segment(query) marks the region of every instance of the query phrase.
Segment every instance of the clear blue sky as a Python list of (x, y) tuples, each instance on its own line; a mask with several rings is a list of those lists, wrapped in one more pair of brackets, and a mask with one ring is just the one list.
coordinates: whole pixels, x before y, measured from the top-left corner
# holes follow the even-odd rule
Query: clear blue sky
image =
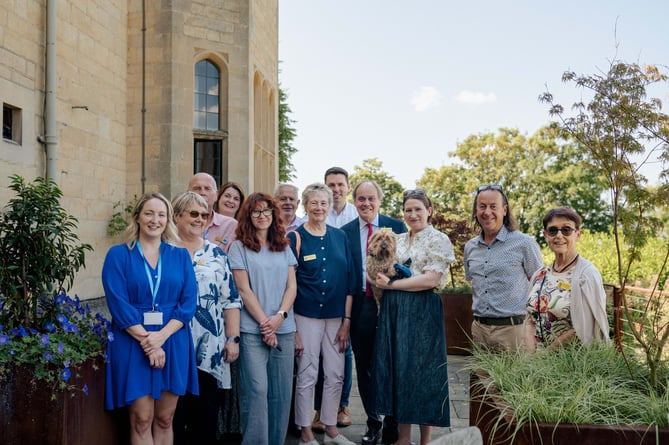
[[(406, 187), (412, 187), (426, 169), (452, 163), (447, 153), (468, 136), (510, 126), (530, 135), (550, 120), (546, 106), (536, 99), (547, 87), (563, 105), (571, 105), (581, 94), (572, 84), (561, 84), (561, 74), (568, 69), (585, 75), (607, 70), (610, 59), (669, 66), (669, 0), (589, 0), (552, 2), (541, 0), (486, 1), (412, 0), (279, 0), (279, 35), (280, 83), (287, 94), (297, 135), (293, 145), (300, 151), (293, 157), (299, 189), (312, 182), (321, 181), (324, 170), (336, 164), (351, 171), (365, 159), (379, 157), (385, 170)], [(669, 88), (665, 87), (653, 95), (669, 105)]]

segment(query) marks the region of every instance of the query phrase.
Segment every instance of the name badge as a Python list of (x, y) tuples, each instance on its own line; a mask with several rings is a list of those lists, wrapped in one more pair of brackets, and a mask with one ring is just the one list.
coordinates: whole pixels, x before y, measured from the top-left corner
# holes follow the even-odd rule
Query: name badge
[(305, 255), (303, 258), (304, 261), (309, 261), (316, 260), (316, 254), (312, 254), (310, 255)]
[(163, 314), (162, 312), (154, 311), (144, 312), (144, 325), (162, 325), (163, 323)]

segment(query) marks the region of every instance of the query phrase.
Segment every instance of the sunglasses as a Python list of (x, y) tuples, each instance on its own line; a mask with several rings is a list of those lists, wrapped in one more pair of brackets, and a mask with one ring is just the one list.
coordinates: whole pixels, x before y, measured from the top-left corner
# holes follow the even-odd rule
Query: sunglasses
[(185, 212), (188, 213), (192, 218), (196, 218), (201, 215), (202, 219), (206, 219), (209, 217), (210, 213), (206, 212), (200, 212), (193, 210), (194, 211)]
[(261, 214), (267, 217), (271, 216), (273, 212), (273, 208), (264, 208), (266, 209), (258, 210), (252, 210), (250, 213), (252, 218), (259, 218)]
[(403, 194), (404, 199), (405, 198), (410, 197), (419, 197), (426, 196), (426, 194), (425, 190), (419, 189), (409, 189), (411, 190), (406, 190)]
[(573, 232), (577, 231), (578, 229), (569, 226), (560, 228), (553, 226), (546, 228), (546, 234), (547, 232), (548, 236), (553, 237), (557, 236), (558, 232), (562, 233), (563, 236), (566, 237), (570, 236)]
[(482, 185), (478, 186), (477, 190), (477, 194), (487, 190), (495, 190), (499, 191), (503, 193), (503, 189), (501, 185), (497, 184), (484, 184), (486, 185)]

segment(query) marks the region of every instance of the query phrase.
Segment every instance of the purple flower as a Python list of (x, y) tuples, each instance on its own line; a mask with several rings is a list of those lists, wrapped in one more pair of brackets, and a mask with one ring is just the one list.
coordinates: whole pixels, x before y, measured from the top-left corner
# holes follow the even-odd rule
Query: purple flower
[(62, 325), (66, 325), (69, 321), (67, 317), (63, 314), (61, 313), (56, 316), (56, 318), (61, 324)]
[(59, 343), (57, 347), (57, 350), (58, 354), (62, 355), (64, 351), (64, 345), (61, 343)]
[(31, 335), (37, 335), (38, 333), (38, 331), (37, 330), (33, 328), (29, 328), (29, 331)]
[(70, 376), (71, 378), (71, 373), (69, 369), (70, 368), (64, 368), (61, 372), (61, 378), (65, 381), (69, 380)]
[(52, 352), (50, 351), (46, 351), (43, 353), (43, 357), (45, 361), (49, 362), (53, 360), (54, 358), (54, 356)]
[(107, 337), (108, 342), (113, 342), (114, 340), (114, 336), (112, 332), (108, 332)]
[(66, 297), (64, 293), (61, 293), (57, 295), (55, 299), (56, 304), (60, 305), (66, 301)]
[(42, 344), (44, 346), (49, 345), (49, 336), (46, 334), (41, 334), (40, 339), (40, 344)]
[(45, 327), (46, 331), (52, 333), (56, 331), (56, 329), (55, 325), (51, 322), (47, 322), (45, 325)]
[(21, 324), (18, 329), (18, 335), (22, 337), (28, 337), (29, 335), (26, 331), (24, 327)]
[(69, 368), (70, 364), (70, 359), (66, 359), (68, 360), (65, 360), (63, 364), (65, 366), (63, 367)]
[(4, 345), (10, 342), (10, 337), (4, 334), (0, 334), (0, 346), (3, 345)]
[(87, 397), (89, 392), (87, 384), (84, 384), (83, 389), (84, 394), (85, 394)]

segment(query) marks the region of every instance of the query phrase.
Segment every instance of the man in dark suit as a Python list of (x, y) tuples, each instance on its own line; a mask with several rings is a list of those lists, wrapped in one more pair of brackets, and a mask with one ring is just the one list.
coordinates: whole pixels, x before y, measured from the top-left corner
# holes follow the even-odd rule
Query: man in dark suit
[(350, 334), (355, 360), (359, 392), (367, 415), (367, 430), (362, 439), (362, 445), (376, 445), (380, 437), (383, 443), (395, 443), (398, 437), (398, 424), (392, 417), (386, 416), (382, 422), (379, 415), (374, 412), (371, 403), (371, 368), (376, 330), (377, 314), (376, 303), (365, 279), (366, 246), (368, 234), (381, 228), (388, 228), (399, 234), (407, 231), (405, 224), (400, 220), (379, 214), (379, 207), (384, 193), (374, 181), (362, 181), (353, 190), (354, 204), (358, 212), (357, 218), (341, 227), (348, 237), (351, 244), (355, 290), (351, 315), (351, 327)]

